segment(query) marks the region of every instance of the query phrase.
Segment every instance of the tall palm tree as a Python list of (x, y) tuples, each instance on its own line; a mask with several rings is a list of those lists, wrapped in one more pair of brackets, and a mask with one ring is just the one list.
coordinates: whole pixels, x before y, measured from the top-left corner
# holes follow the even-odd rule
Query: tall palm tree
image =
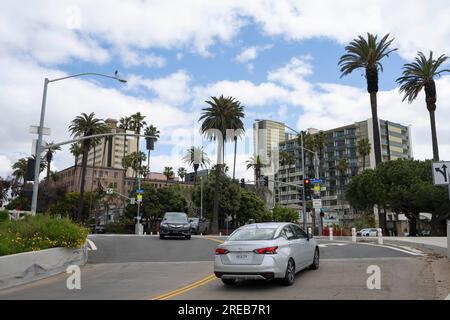
[[(45, 156), (47, 164), (47, 171), (46, 178), (48, 182), (49, 180), (51, 168), (51, 163), (53, 159), (53, 156), (55, 152), (61, 150), (61, 147), (59, 146), (55, 147), (52, 147), (47, 149)], [(53, 144), (53, 141), (52, 143), (49, 144)], [(47, 145), (49, 145), (48, 142)]]
[[(109, 126), (106, 125), (103, 120), (96, 118), (93, 112), (88, 115), (85, 113), (80, 114), (82, 115), (76, 117), (71, 123), (69, 127), (70, 132), (73, 137), (77, 138), (85, 136), (90, 136), (96, 134), (106, 133), (110, 131)], [(80, 222), (84, 221), (83, 210), (84, 195), (85, 183), (85, 179), (87, 163), (88, 153), (92, 143), (92, 139), (84, 139), (82, 142), (83, 150), (83, 154), (81, 172), (80, 192), (78, 206), (78, 212), (77, 217)]]
[(317, 132), (319, 133), (314, 134), (314, 148), (313, 150), (317, 152), (319, 162), (318, 164), (319, 168), (318, 173), (319, 171), (319, 178), (321, 175), (321, 171), (320, 170), (322, 162), (323, 156), (323, 151), (327, 144), (327, 134), (322, 131)]
[[(216, 175), (214, 191), (213, 222), (211, 231), (214, 233), (218, 233), (219, 227), (218, 215), (219, 203), (219, 193), (218, 189), (219, 185), (219, 177), (224, 159), (225, 141), (234, 137), (226, 137), (227, 129), (243, 128), (242, 118), (244, 117), (243, 107), (233, 97), (225, 98), (222, 94), (219, 98), (215, 97), (211, 97), (212, 101), (204, 101), (210, 106), (202, 109), (202, 114), (199, 119), (202, 123), (201, 127), (202, 133), (210, 140), (218, 139), (218, 143), (222, 143), (222, 151), (218, 146), (216, 170)], [(213, 129), (220, 131), (220, 136), (215, 132), (210, 130)], [(220, 138), (223, 141), (219, 141)]]
[(428, 60), (423, 53), (419, 52), (413, 63), (408, 63), (403, 66), (403, 76), (395, 80), (401, 85), (400, 92), (404, 94), (403, 101), (407, 99), (410, 104), (415, 100), (422, 89), (424, 89), (426, 105), (429, 112), (430, 118), (432, 136), (433, 158), (437, 162), (439, 159), (439, 155), (437, 137), (435, 119), (435, 115), (437, 96), (434, 77), (439, 76), (445, 72), (450, 72), (450, 69), (444, 69), (438, 70), (441, 65), (448, 59), (448, 56), (442, 55), (436, 59), (433, 58), (433, 53), (431, 50), (430, 52)]
[(255, 180), (255, 184), (257, 192), (258, 192), (259, 186), (259, 181), (261, 177), (262, 169), (266, 166), (262, 161), (259, 155), (257, 155), (256, 158), (254, 156), (250, 157), (250, 159), (246, 161), (246, 168), (247, 170), (252, 169), (254, 172)]
[(165, 167), (163, 173), (166, 177), (166, 178), (168, 182), (170, 177), (171, 178), (174, 174), (173, 168), (171, 167)]
[[(134, 130), (135, 134), (140, 134), (142, 129), (148, 124), (144, 121), (145, 117), (140, 112), (134, 113), (136, 114), (131, 115), (131, 129)], [(139, 144), (140, 138), (138, 135), (137, 140), (137, 151), (139, 151)]]
[(343, 158), (345, 159), (340, 159), (338, 164), (336, 167), (339, 173), (339, 177), (340, 179), (339, 184), (339, 188), (341, 192), (341, 200), (342, 202), (343, 188), (344, 183), (343, 178), (345, 179), (345, 176), (347, 172), (349, 165), (347, 159)]
[[(12, 176), (14, 176), (16, 181), (19, 183), (21, 180), (24, 185), (25, 183), (26, 175), (27, 171), (29, 158), (21, 158), (16, 161), (12, 166), (13, 171)], [(46, 163), (45, 159), (41, 159), (39, 172), (41, 173), (46, 167)], [(32, 155), (31, 159), (35, 161), (36, 157)], [(33, 171), (34, 173), (34, 168)]]
[[(118, 127), (124, 131), (126, 134), (128, 129), (129, 131), (132, 127), (132, 118), (128, 116), (126, 116), (121, 118), (120, 118)], [(125, 157), (126, 153), (126, 149), (127, 135), (124, 136), (123, 153), (123, 157)]]
[(371, 149), (371, 145), (368, 139), (369, 138), (364, 138), (360, 140), (359, 139), (357, 147), (358, 153), (363, 159), (363, 171), (365, 170), (366, 158), (370, 153)]
[(156, 142), (160, 136), (160, 131), (155, 126), (151, 125), (145, 129), (144, 134), (149, 136), (153, 136), (156, 138), (146, 138), (147, 146), (147, 162), (148, 160), (147, 166), (150, 171), (150, 151), (153, 150), (154, 150), (154, 142)]
[(82, 150), (82, 145), (79, 143), (72, 143), (70, 147), (70, 151), (74, 157), (75, 158), (75, 162), (74, 166), (76, 169), (77, 165), (79, 156), (82, 155), (83, 149)]
[(187, 150), (187, 151), (185, 155), (182, 159), (186, 164), (193, 167), (194, 171), (194, 181), (196, 180), (197, 174), (199, 167), (204, 168), (205, 168), (210, 165), (210, 160), (206, 153), (204, 152), (203, 147), (194, 147), (194, 146)]
[(341, 68), (341, 78), (351, 73), (355, 70), (361, 68), (365, 69), (365, 75), (367, 82), (367, 90), (370, 96), (374, 140), (375, 160), (375, 164), (377, 165), (382, 162), (380, 136), (377, 109), (378, 75), (379, 70), (383, 71), (381, 61), (384, 57), (388, 57), (390, 53), (398, 49), (389, 49), (394, 39), (388, 40), (389, 34), (386, 35), (378, 42), (378, 36), (367, 33), (367, 39), (360, 36), (352, 41), (345, 49), (348, 53), (341, 57), (338, 64)]
[(185, 168), (184, 167), (180, 167), (177, 172), (179, 177), (181, 178), (183, 182), (186, 181), (184, 180), (187, 174), (187, 172)]

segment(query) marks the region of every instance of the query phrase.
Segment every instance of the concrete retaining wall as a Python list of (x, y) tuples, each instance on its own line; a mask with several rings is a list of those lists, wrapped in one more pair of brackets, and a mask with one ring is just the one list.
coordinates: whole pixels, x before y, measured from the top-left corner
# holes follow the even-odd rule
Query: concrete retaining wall
[(68, 265), (83, 265), (87, 262), (88, 250), (86, 245), (79, 249), (59, 248), (55, 248), (37, 251), (16, 254), (4, 256), (0, 256), (0, 290), (15, 285), (22, 284), (41, 279), (66, 271)]

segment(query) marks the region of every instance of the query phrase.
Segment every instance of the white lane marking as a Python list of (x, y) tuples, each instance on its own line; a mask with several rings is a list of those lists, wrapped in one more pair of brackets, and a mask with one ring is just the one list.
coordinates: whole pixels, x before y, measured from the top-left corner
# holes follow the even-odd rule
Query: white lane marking
[(92, 240), (88, 239), (86, 239), (86, 240), (88, 244), (89, 245), (88, 250), (96, 251), (97, 249), (97, 248), (95, 244)]
[(320, 244), (317, 246), (321, 247), (336, 246), (344, 246), (349, 244), (346, 243), (329, 243), (325, 244)]
[(364, 243), (357, 243), (360, 244), (371, 246), (374, 246), (386, 248), (394, 250), (405, 253), (416, 256), (425, 256), (425, 254), (417, 252), (408, 251), (397, 247), (385, 245), (374, 244)]

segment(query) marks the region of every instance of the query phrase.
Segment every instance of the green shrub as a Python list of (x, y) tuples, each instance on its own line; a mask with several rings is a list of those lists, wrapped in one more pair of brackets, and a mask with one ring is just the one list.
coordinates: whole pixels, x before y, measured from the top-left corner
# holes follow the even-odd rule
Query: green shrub
[(79, 225), (74, 223), (69, 219), (65, 218), (61, 219), (44, 215), (37, 215), (35, 216), (27, 216), (25, 219), (17, 221), (5, 221), (0, 224), (0, 256), (30, 251), (34, 251), (57, 247), (74, 248), (78, 248), (83, 245), (87, 237), (89, 230)]
[(130, 233), (129, 224), (127, 224), (120, 222), (113, 222), (105, 225), (105, 231), (106, 233), (119, 234), (128, 234)]
[(9, 216), (9, 211), (7, 210), (0, 210), (0, 222), (5, 221), (7, 221)]

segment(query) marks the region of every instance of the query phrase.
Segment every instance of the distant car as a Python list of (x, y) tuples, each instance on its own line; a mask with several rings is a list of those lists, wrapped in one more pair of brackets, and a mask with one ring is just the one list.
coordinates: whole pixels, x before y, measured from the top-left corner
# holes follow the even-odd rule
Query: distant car
[(233, 232), (224, 243), (218, 245), (215, 252), (214, 273), (226, 285), (234, 285), (238, 279), (262, 279), (268, 281), (278, 277), (286, 285), (292, 285), (295, 280), (295, 274), (304, 268), (319, 269), (319, 247), (315, 240), (297, 225), (292, 223), (275, 223), (259, 223), (242, 226)]
[(91, 225), (91, 227), (92, 233), (97, 234), (104, 234), (106, 231), (105, 226), (101, 225)]
[(192, 217), (188, 219), (190, 224), (191, 224), (191, 233), (194, 234), (207, 234), (209, 227), (209, 221), (206, 219), (204, 218)]
[(378, 230), (375, 228), (365, 228), (367, 229), (362, 229), (360, 232), (362, 237), (374, 237), (378, 235)]
[(166, 212), (160, 225), (160, 231), (159, 229), (160, 239), (164, 239), (167, 236), (183, 236), (187, 239), (191, 239), (191, 225), (188, 220), (187, 214), (182, 212)]

